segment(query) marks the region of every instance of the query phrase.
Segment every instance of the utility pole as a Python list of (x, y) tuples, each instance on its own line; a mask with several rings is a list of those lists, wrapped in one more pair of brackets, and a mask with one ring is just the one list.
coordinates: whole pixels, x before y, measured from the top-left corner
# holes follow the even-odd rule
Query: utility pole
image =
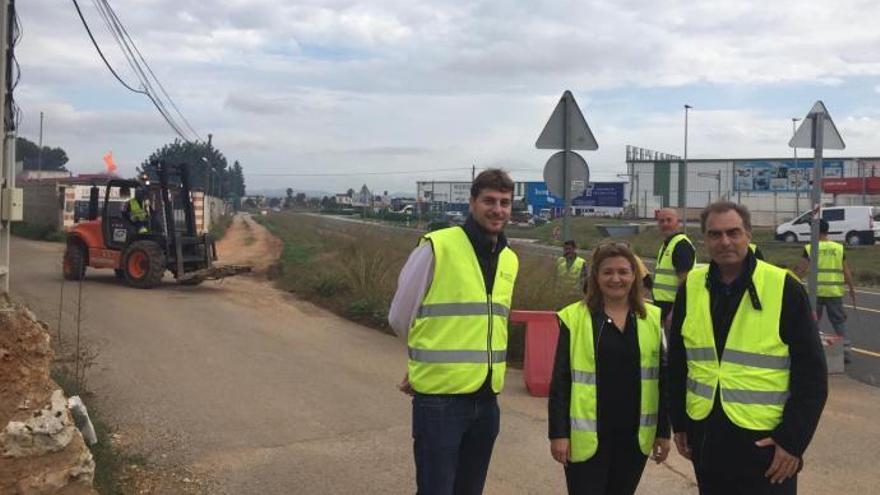
[(44, 114), (41, 110), (40, 115), (39, 142), (38, 155), (38, 162), (37, 166), (38, 174), (38, 179), (42, 168), (42, 164), (43, 142), (43, 130)]
[[(205, 193), (206, 199), (210, 192), (210, 182), (211, 164), (210, 159), (206, 158), (205, 162), (206, 166), (205, 179)], [(209, 152), (212, 146), (212, 134), (208, 133), (208, 139), (207, 143)]]
[(688, 111), (693, 107), (685, 103), (684, 107), (685, 113), (684, 142), (683, 173), (683, 190), (682, 199), (683, 213), (682, 217), (683, 227), (683, 232), (687, 232), (687, 221), (688, 216), (687, 207), (688, 181), (687, 170), (688, 172)]
[(475, 179), (475, 165), (476, 164), (472, 165), (472, 183)]
[[(805, 178), (798, 166), (797, 147), (793, 147), (794, 159), (794, 164), (796, 176), (795, 187), (796, 198), (795, 217), (797, 217), (800, 213), (800, 206), (799, 201), (801, 184)], [(796, 130), (796, 123), (802, 119), (799, 118), (792, 118), (792, 137), (794, 137)]]
[[(9, 107), (12, 100), (12, 93), (9, 79), (10, 69), (9, 65), (14, 47), (11, 44), (11, 19), (10, 14), (14, 9), (14, 0), (0, 0), (0, 131), (2, 131), (2, 146), (0, 146), (0, 205), (11, 206), (16, 197), (15, 180), (15, 135), (14, 120), (11, 116), (13, 109)], [(15, 213), (0, 206), (0, 263), (0, 292), (9, 293), (9, 269), (11, 265), (11, 226)]]

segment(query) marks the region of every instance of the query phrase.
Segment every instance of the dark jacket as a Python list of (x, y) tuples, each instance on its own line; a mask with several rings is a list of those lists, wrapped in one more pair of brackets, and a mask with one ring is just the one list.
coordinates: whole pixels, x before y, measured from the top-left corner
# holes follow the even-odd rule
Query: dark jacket
[[(685, 405), (687, 372), (686, 354), (681, 329), (686, 313), (686, 291), (683, 287), (678, 290), (670, 333), (669, 370), (670, 415), (675, 432), (688, 432), (688, 440), (694, 451), (694, 462), (707, 468), (734, 469), (762, 476), (772, 458), (772, 449), (755, 447), (754, 441), (770, 436), (786, 451), (796, 456), (802, 456), (814, 434), (827, 397), (827, 369), (824, 353), (805, 290), (792, 276), (786, 276), (779, 329), (780, 339), (788, 345), (791, 359), (789, 388), (790, 396), (785, 406), (782, 421), (773, 431), (756, 431), (744, 429), (732, 423), (722, 409), (719, 393), (709, 417), (698, 421), (688, 418)], [(722, 284), (717, 265), (711, 263), (706, 283), (710, 291), (710, 303), (713, 328), (718, 355), (723, 354), (733, 318), (741, 301), (760, 309), (760, 302), (751, 279), (757, 261), (750, 251), (745, 260), (745, 269), (738, 279), (729, 285)]]
[[(630, 313), (625, 331), (621, 334), (603, 312), (595, 312), (591, 315), (594, 330), (593, 343), (597, 358), (598, 435), (600, 443), (609, 436), (618, 439), (623, 435), (631, 435), (637, 441), (640, 400), (640, 369), (638, 340), (634, 313)], [(571, 368), (570, 359), (570, 329), (559, 319), (560, 329), (551, 383), (548, 407), (549, 429), (548, 435), (550, 439), (570, 437)], [(661, 351), (660, 378), (659, 382), (660, 392), (657, 438), (669, 438), (670, 430), (667, 411), (666, 374), (666, 358)], [(612, 354), (623, 359), (609, 360), (607, 354)]]

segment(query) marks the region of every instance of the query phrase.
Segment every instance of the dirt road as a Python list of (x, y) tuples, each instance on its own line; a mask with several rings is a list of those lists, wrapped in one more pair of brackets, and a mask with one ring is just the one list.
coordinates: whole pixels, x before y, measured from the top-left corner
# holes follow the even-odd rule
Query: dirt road
[(253, 220), (249, 214), (239, 214), (234, 217), (232, 224), (222, 239), (217, 242), (218, 257), (221, 263), (229, 265), (249, 265), (253, 267), (254, 272), (263, 273), (280, 256), (283, 246), (282, 242), (273, 236), (263, 227)]
[[(216, 480), (211, 492), (234, 494), (393, 494), (414, 492), (409, 400), (394, 388), (405, 367), (405, 344), (390, 336), (351, 323), (276, 290), (255, 278), (240, 277), (196, 287), (179, 287), (170, 282), (148, 292), (119, 286), (112, 273), (89, 272), (83, 286), (83, 335), (99, 347), (98, 365), (90, 371), (90, 383), (99, 405), (130, 446), (161, 466), (186, 466), (200, 477)], [(502, 426), (486, 489), (487, 494), (561, 493), (564, 489), (562, 470), (550, 459), (546, 437), (546, 402), (526, 395), (519, 372), (511, 370), (502, 400)], [(807, 460), (808, 470), (800, 493), (828, 493), (838, 479), (849, 479), (849, 493), (870, 493), (869, 482), (875, 471), (870, 453), (880, 435), (870, 413), (880, 400), (880, 392), (845, 379), (834, 386), (846, 390), (845, 400), (835, 404)], [(61, 278), (59, 262), (63, 246), (14, 239), (13, 296), (28, 303), (55, 331)], [(640, 493), (695, 494), (690, 467), (674, 455), (669, 466), (648, 466)], [(233, 227), (233, 238), (254, 236), (254, 242), (236, 242), (220, 249), (221, 256), (235, 257), (235, 252), (276, 252), (262, 244), (261, 226), (240, 218)], [(64, 338), (70, 338), (76, 284), (66, 283)]]

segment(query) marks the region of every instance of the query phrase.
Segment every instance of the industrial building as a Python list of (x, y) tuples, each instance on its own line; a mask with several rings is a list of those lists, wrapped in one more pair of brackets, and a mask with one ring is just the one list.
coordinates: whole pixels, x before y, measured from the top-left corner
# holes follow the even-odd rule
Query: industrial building
[[(772, 226), (789, 220), (809, 209), (813, 166), (813, 158), (765, 158), (688, 160), (686, 174), (683, 160), (667, 155), (635, 152), (639, 148), (627, 147), (627, 172), (630, 182), (626, 192), (627, 212), (639, 218), (653, 218), (656, 210), (663, 207), (687, 208), (688, 220), (697, 220), (702, 208), (713, 201), (728, 199), (745, 205), (752, 211), (752, 221), (754, 225)], [(824, 159), (822, 204), (827, 205), (880, 205), (880, 157), (831, 157)]]
[[(626, 182), (597, 182), (589, 184), (583, 194), (572, 199), (572, 212), (577, 215), (612, 216), (622, 213), (624, 208), (625, 190)], [(466, 211), (469, 205), (471, 181), (418, 181), (417, 186), (417, 202), (427, 205), (426, 210), (435, 211)], [(563, 199), (549, 193), (547, 186), (543, 181), (520, 181), (514, 183), (514, 194), (515, 208), (526, 210), (531, 214), (555, 217), (561, 215), (563, 207)]]

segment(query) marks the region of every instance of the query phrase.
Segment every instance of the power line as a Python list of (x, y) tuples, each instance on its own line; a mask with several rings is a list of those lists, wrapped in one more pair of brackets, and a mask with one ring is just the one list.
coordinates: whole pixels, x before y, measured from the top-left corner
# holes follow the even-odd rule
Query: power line
[(190, 141), (188, 137), (184, 135), (183, 131), (171, 116), (161, 99), (157, 97), (156, 92), (147, 76), (135, 57), (135, 49), (133, 41), (125, 36), (121, 24), (112, 9), (106, 1), (92, 0), (104, 20), (130, 66), (135, 73), (151, 101), (166, 121), (183, 140)]
[[(124, 81), (112, 66), (104, 54), (96, 40), (82, 12), (77, 0), (72, 0), (81, 21), (86, 30), (91, 41), (105, 65), (112, 74), (124, 87), (132, 92), (146, 96), (163, 118), (179, 137), (187, 142), (192, 141), (174, 120), (160, 98), (156, 96), (156, 92), (145, 72), (138, 62), (135, 52), (146, 65), (146, 61), (106, 0), (93, 0), (95, 6), (139, 81), (143, 89), (136, 89)], [(169, 101), (184, 121), (191, 132), (199, 139), (201, 139), (173, 102), (159, 82), (152, 70), (148, 67), (149, 71)]]
[(113, 76), (126, 88), (132, 92), (149, 96), (145, 91), (138, 90), (132, 87), (123, 80), (114, 69), (107, 59), (94, 37), (91, 30), (86, 21), (78, 4), (77, 0), (72, 0), (80, 19), (100, 57)]
[(149, 74), (156, 83), (160, 90), (177, 114), (185, 124), (187, 128), (197, 139), (201, 140), (201, 136), (193, 127), (180, 110), (164, 86), (155, 74), (151, 67), (142, 53), (139, 49), (123, 24), (111, 6), (109, 5), (108, 0), (100, 0), (105, 7), (116, 24), (123, 34), (123, 39), (127, 38), (131, 46), (146, 69)]

